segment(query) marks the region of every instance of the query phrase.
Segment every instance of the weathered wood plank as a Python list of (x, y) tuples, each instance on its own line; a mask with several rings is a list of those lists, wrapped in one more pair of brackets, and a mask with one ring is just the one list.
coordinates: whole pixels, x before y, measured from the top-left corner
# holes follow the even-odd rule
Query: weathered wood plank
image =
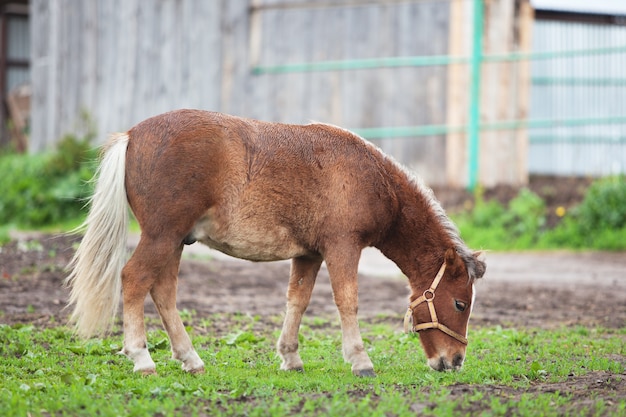
[[(69, 0), (32, 0), (33, 25), (37, 27), (33, 37), (33, 108), (31, 141), (35, 150), (48, 148), (65, 133), (79, 130), (81, 112), (86, 111), (97, 124), (99, 143), (111, 132), (124, 130), (146, 117), (180, 107), (202, 108), (276, 121), (303, 123), (313, 120), (337, 124), (349, 128), (408, 126), (445, 123), (447, 104), (455, 95), (448, 94), (446, 69), (442, 67), (414, 68), (389, 68), (309, 73), (252, 75), (252, 65), (274, 65), (315, 61), (421, 55), (444, 55), (448, 53), (449, 3), (444, 1), (427, 2), (381, 1), (314, 2), (303, 0), (291, 1), (296, 7), (282, 7), (286, 2), (275, 0), (181, 0), (177, 1), (101, 0), (77, 2)], [(446, 142), (443, 136), (381, 140), (377, 143), (405, 164), (415, 169), (432, 185), (446, 182)]]

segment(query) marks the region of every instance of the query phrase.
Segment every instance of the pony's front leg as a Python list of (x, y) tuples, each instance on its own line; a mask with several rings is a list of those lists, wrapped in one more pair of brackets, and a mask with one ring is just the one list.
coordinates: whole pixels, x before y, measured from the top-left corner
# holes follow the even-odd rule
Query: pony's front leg
[(317, 275), (321, 265), (322, 258), (308, 258), (302, 257), (292, 259), (289, 284), (287, 295), (287, 299), (286, 314), (281, 334), (277, 343), (277, 351), (282, 360), (281, 369), (303, 371), (303, 363), (298, 352), (298, 335), (302, 317), (308, 306)]
[(339, 312), (342, 332), (342, 348), (344, 359), (352, 365), (353, 375), (367, 377), (375, 376), (372, 363), (365, 350), (357, 319), (358, 305), (358, 286), (357, 277), (360, 252), (357, 248), (345, 247), (328, 252), (325, 258), (329, 273), (335, 302)]
[(192, 373), (204, 373), (204, 363), (194, 349), (189, 336), (186, 331), (176, 307), (176, 300), (178, 273), (180, 258), (182, 251), (182, 244), (180, 250), (176, 252), (167, 267), (155, 282), (150, 292), (159, 314), (170, 339), (173, 358), (182, 362), (182, 369)]

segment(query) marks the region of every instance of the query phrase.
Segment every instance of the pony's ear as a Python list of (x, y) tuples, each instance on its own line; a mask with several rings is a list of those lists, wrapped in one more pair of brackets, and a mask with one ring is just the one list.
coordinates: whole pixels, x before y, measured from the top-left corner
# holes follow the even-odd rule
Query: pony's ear
[(462, 277), (467, 277), (466, 272), (467, 267), (468, 271), (472, 268), (470, 265), (466, 264), (462, 256), (454, 248), (450, 248), (445, 251), (444, 260), (445, 264), (450, 277), (454, 279), (458, 279)]
[(486, 255), (484, 251), (477, 251), (473, 253), (473, 255), (476, 261), (474, 271), (475, 279), (478, 279), (482, 277), (486, 271)]
[(458, 256), (458, 255), (455, 249), (451, 248), (449, 248), (445, 253), (445, 261), (447, 266), (449, 267), (453, 266)]

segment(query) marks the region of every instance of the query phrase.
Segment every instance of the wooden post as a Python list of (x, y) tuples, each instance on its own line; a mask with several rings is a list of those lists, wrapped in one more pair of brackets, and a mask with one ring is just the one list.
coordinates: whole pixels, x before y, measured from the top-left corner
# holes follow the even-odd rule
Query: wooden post
[[(527, 118), (528, 113), (530, 86), (530, 62), (526, 61), (483, 63), (480, 90), (481, 98), (480, 124)], [(528, 182), (527, 154), (528, 150), (528, 135), (526, 129), (513, 130), (481, 131), (478, 182), (488, 187), (500, 184), (523, 185)], [(531, 38), (534, 15), (530, 0), (484, 0), (484, 30), (483, 39), (484, 55), (531, 52)], [(452, 127), (466, 126), (468, 122), (469, 90), (469, 66), (465, 64), (453, 64), (448, 67), (447, 124)], [(451, 0), (450, 7), (449, 56), (470, 56), (471, 24), (472, 18), (471, 3), (466, 1)], [(468, 186), (468, 167), (467, 138), (465, 133), (449, 133), (446, 137), (446, 176), (448, 185), (456, 189)]]
[[(528, 53), (532, 52), (532, 31), (534, 20), (534, 10), (531, 5), (529, 0), (524, 0), (519, 3), (518, 26), (519, 52), (524, 53)], [(526, 60), (518, 62), (518, 75), (519, 91), (523, 93), (518, 94), (518, 108), (517, 119), (527, 119), (529, 114), (531, 83), (531, 64), (530, 60)], [(518, 147), (517, 151), (519, 160), (517, 175), (517, 180), (520, 185), (527, 184), (529, 179), (528, 168), (528, 157), (529, 147), (528, 130), (522, 129), (517, 131), (518, 136), (516, 142)]]
[(9, 93), (7, 97), (7, 104), (12, 125), (11, 130), (11, 140), (15, 145), (15, 150), (18, 152), (23, 153), (28, 150), (28, 138), (26, 134), (27, 123), (30, 114), (31, 100), (31, 89), (30, 85), (22, 85)]
[[(525, 61), (486, 63), (483, 68), (481, 91), (482, 95), (482, 123), (488, 123), (523, 118), (527, 113), (530, 89), (529, 80), (529, 63)], [(481, 137), (480, 171), (479, 176), (481, 184), (488, 187), (503, 184), (518, 186), (526, 184), (528, 179), (527, 168), (527, 147), (528, 135), (525, 129), (518, 130), (505, 130), (483, 131)], [(530, 32), (532, 25), (532, 15), (529, 16), (529, 0), (485, 0), (485, 31), (484, 46), (485, 54), (505, 54), (515, 52), (529, 52), (523, 48), (530, 49)]]
[[(469, 103), (468, 89), (469, 81), (469, 74), (467, 64), (449, 64), (448, 69), (447, 110), (446, 120), (448, 126), (463, 126), (467, 124), (467, 110)], [(467, 183), (467, 142), (465, 133), (447, 133), (446, 138), (446, 177), (448, 186), (455, 188), (463, 188)], [(467, 1), (451, 0), (450, 5), (449, 54), (454, 57), (468, 56), (469, 52), (469, 34), (471, 30), (467, 5)]]

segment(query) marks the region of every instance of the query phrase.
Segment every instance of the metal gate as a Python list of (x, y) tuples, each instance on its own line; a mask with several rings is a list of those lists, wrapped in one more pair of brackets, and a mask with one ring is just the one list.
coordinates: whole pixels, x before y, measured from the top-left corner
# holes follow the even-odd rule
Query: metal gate
[[(626, 29), (624, 19), (565, 13), (534, 12), (527, 1), (501, 0), (444, 0), (434, 2), (449, 7), (449, 55), (385, 56), (363, 59), (345, 59), (304, 62), (286, 62), (255, 66), (252, 71), (257, 75), (336, 71), (365, 71), (374, 69), (408, 67), (416, 68), (433, 67), (448, 74), (448, 89), (468, 90), (463, 100), (464, 109), (449, 110), (460, 105), (448, 94), (446, 123), (396, 126), (350, 126), (364, 137), (378, 141), (382, 146), (401, 137), (418, 141), (422, 138), (435, 136), (446, 143), (447, 184), (465, 176), (457, 171), (461, 164), (466, 175), (463, 184), (472, 189), (477, 183), (524, 182), (529, 174), (580, 175), (604, 175), (626, 172), (626, 81), (622, 73), (626, 65)], [(464, 53), (460, 54), (453, 44), (455, 27), (465, 25)], [(349, 2), (345, 7), (373, 7), (391, 2)], [(517, 37), (507, 45), (492, 41), (500, 29), (505, 36)], [(494, 22), (499, 14), (510, 16), (509, 27), (499, 28)], [(508, 178), (498, 178), (512, 162), (522, 165)], [(318, 2), (294, 3), (294, 7), (325, 7)], [(455, 85), (452, 68), (463, 73), (460, 85)], [(501, 85), (508, 81), (504, 96), (500, 85), (492, 83), (494, 76)], [(485, 168), (489, 163), (506, 167), (490, 170)], [(513, 101), (513, 112), (501, 111)], [(414, 1), (414, 3), (432, 6), (433, 1)], [(462, 114), (451, 118), (449, 113)], [(457, 149), (460, 142), (464, 150)], [(460, 135), (463, 139), (455, 142)]]

